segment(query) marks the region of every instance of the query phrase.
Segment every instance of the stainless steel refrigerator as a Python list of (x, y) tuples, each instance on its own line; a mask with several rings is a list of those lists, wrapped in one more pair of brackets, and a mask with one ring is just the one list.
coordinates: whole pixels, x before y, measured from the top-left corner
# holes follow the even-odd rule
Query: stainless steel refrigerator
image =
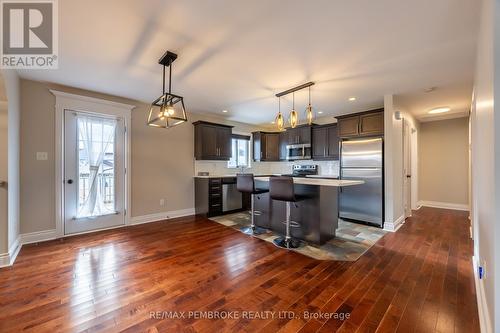
[(343, 140), (341, 144), (341, 150), (340, 173), (341, 179), (358, 180), (362, 180), (366, 183), (360, 185), (341, 187), (339, 202), (339, 217), (370, 223), (382, 227), (384, 219), (383, 155), (383, 142), (382, 138), (368, 138), (364, 139)]

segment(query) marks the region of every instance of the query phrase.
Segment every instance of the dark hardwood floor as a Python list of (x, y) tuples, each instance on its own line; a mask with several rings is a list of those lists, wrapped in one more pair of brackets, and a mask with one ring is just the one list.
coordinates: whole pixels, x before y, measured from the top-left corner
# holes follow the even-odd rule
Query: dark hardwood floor
[[(388, 233), (356, 262), (319, 261), (277, 248), (267, 242), (252, 238), (206, 219), (190, 217), (72, 237), (23, 247), (14, 266), (0, 269), (0, 332), (30, 331), (35, 332), (97, 331), (202, 332), (278, 332), (394, 332), (479, 332), (475, 292), (471, 261), (472, 249), (466, 213), (457, 211), (422, 208), (396, 233)], [(239, 317), (225, 320), (193, 317), (208, 314)], [(349, 314), (349, 320), (341, 320), (334, 315)], [(311, 318), (304, 317), (305, 311), (317, 315)]]

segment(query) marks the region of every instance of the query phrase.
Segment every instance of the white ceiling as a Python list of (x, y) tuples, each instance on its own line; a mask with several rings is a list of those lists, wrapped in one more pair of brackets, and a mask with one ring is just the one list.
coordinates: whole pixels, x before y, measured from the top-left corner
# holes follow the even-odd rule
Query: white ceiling
[[(426, 0), (412, 1), (390, 0), (312, 0), (267, 0), (245, 1), (223, 0), (200, 1), (120, 0), (59, 0), (59, 70), (20, 71), (22, 77), (53, 82), (149, 102), (161, 94), (161, 66), (156, 62), (167, 48), (180, 54), (173, 67), (173, 92), (184, 96), (188, 110), (199, 113), (212, 112), (243, 122), (254, 123), (270, 123), (277, 110), (276, 93), (307, 81), (316, 81), (312, 89), (313, 107), (327, 115), (336, 115), (381, 106), (384, 94), (391, 93), (409, 96), (429, 87), (462, 87), (448, 97), (452, 99), (470, 98), (472, 84), (479, 5), (477, 0)], [(307, 91), (296, 94), (297, 109), (302, 110), (306, 105)], [(283, 110), (290, 108), (291, 96), (282, 101)], [(436, 106), (453, 102), (433, 100)], [(347, 102), (349, 96), (357, 96), (356, 102)], [(223, 108), (230, 112), (222, 115)]]

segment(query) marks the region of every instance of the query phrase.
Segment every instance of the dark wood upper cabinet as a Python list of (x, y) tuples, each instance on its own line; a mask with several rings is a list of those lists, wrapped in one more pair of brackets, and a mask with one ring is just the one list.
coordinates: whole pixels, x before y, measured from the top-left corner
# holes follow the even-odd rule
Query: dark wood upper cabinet
[(376, 135), (384, 133), (384, 112), (376, 112), (378, 113), (373, 113), (360, 115), (360, 135)]
[(312, 158), (316, 160), (339, 160), (339, 138), (337, 134), (337, 124), (329, 124), (327, 125), (313, 127), (312, 132)]
[(384, 109), (377, 109), (360, 113), (342, 116), (337, 117), (338, 121), (338, 136), (342, 138), (347, 138), (369, 136), (379, 136), (384, 134)]
[(340, 137), (347, 137), (358, 136), (359, 134), (359, 116), (354, 116), (350, 117), (342, 118), (338, 119), (338, 132)]
[(312, 158), (315, 159), (322, 158), (326, 157), (327, 153), (328, 141), (328, 128), (324, 127), (318, 127), (312, 129)]
[(288, 144), (310, 144), (311, 142), (311, 129), (312, 127), (308, 125), (303, 125), (295, 128), (288, 128), (287, 127), (286, 132), (288, 136)]
[(254, 161), (280, 161), (280, 133), (268, 132), (252, 132), (253, 142), (253, 156)]
[(232, 126), (218, 124), (202, 121), (193, 122), (195, 129), (195, 159), (200, 160), (229, 160), (231, 157), (231, 144)]
[(279, 160), (283, 161), (286, 160), (287, 156), (287, 145), (289, 144), (288, 133), (285, 131), (279, 133)]

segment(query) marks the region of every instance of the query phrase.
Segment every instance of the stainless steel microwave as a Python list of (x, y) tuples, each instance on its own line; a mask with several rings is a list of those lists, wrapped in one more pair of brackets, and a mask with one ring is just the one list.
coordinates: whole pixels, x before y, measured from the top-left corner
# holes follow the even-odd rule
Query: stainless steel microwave
[(287, 145), (286, 148), (287, 153), (286, 158), (288, 160), (300, 160), (311, 159), (312, 152), (311, 151), (311, 144), (295, 144), (293, 145)]

